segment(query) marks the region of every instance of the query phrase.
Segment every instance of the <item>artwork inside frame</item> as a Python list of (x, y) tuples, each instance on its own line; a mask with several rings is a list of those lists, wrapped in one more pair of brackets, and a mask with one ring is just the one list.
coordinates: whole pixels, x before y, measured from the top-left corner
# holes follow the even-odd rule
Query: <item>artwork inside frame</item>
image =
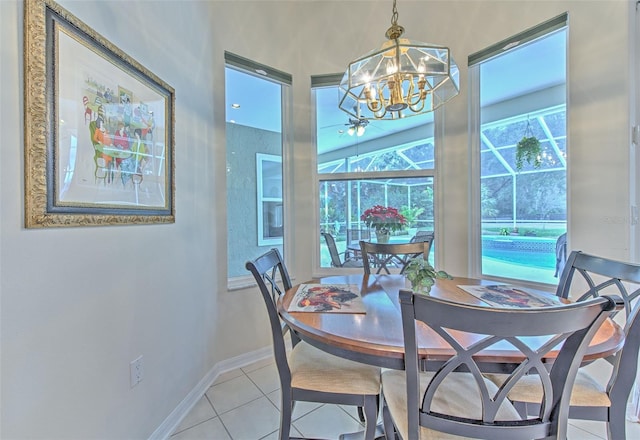
[(174, 153), (175, 97), (174, 89), (90, 28), (52, 0), (26, 0), (24, 22), (24, 116), (25, 138), (25, 227), (31, 228), (129, 224), (173, 223), (175, 219)]

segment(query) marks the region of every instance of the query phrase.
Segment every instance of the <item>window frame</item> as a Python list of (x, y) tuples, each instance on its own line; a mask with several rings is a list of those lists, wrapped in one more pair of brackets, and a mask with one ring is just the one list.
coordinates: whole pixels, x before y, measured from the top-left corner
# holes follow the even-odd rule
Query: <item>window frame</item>
[[(293, 179), (290, 158), (292, 154), (294, 137), (290, 130), (293, 126), (292, 75), (229, 52), (225, 50), (224, 54), (225, 62), (224, 67), (242, 72), (278, 84), (281, 88), (280, 98), (281, 118), (281, 150), (282, 176), (283, 233), (282, 243), (275, 245), (282, 250), (282, 256), (293, 255), (293, 240), (290, 240), (290, 235), (293, 230), (294, 219), (290, 207), (293, 202), (293, 191), (290, 183)], [(228, 251), (230, 243), (227, 236), (225, 271), (228, 291), (233, 291), (255, 286), (255, 280), (251, 274), (236, 276), (229, 276), (229, 256)], [(295, 270), (295, 260), (286, 262), (291, 271)], [(264, 245), (264, 253), (274, 245)], [(228, 188), (228, 176), (224, 186)], [(227, 218), (226, 230), (228, 231), (228, 218)], [(258, 235), (252, 235), (256, 241)], [(255, 176), (258, 170), (253, 170)], [(258, 195), (256, 186), (256, 200)]]
[[(508, 51), (547, 36), (564, 29), (568, 37), (568, 13), (565, 12), (542, 23), (510, 37), (473, 54), (468, 57), (469, 116), (469, 129), (470, 183), (469, 260), (469, 271), (472, 278), (492, 279), (509, 282), (515, 281), (524, 286), (530, 285), (535, 287), (548, 286), (548, 284), (523, 279), (502, 277), (483, 274), (482, 263), (482, 225), (481, 194), (482, 180), (481, 171), (482, 131), (480, 93), (480, 66), (482, 62), (487, 61)], [(568, 202), (569, 194), (569, 167), (567, 162), (565, 166), (566, 181), (567, 223), (567, 233), (569, 224), (568, 219), (570, 215)], [(566, 118), (568, 122), (568, 87), (566, 87), (564, 101)], [(569, 151), (568, 138), (568, 125), (566, 135), (566, 151)], [(569, 49), (567, 36), (566, 59), (569, 60)], [(568, 79), (568, 71), (564, 77)]]
[[(438, 234), (439, 217), (437, 208), (439, 197), (437, 171), (437, 158), (439, 154), (437, 143), (437, 133), (443, 133), (438, 128), (440, 121), (441, 109), (435, 110), (433, 123), (434, 133), (433, 138), (427, 136), (424, 141), (433, 139), (434, 153), (434, 168), (390, 171), (359, 171), (332, 173), (318, 173), (317, 103), (315, 89), (320, 88), (338, 86), (343, 74), (329, 74), (324, 75), (312, 76), (310, 88), (313, 118), (313, 151), (312, 160), (314, 184), (313, 192), (314, 222), (315, 226), (314, 230), (313, 257), (312, 257), (314, 276), (324, 276), (338, 273), (361, 272), (362, 269), (326, 267), (321, 266), (321, 238), (319, 211), (320, 213), (320, 187), (323, 182), (330, 181), (343, 181), (374, 180), (393, 178), (431, 178), (433, 183), (433, 212), (434, 232)], [(419, 141), (402, 142), (401, 147), (408, 148)]]

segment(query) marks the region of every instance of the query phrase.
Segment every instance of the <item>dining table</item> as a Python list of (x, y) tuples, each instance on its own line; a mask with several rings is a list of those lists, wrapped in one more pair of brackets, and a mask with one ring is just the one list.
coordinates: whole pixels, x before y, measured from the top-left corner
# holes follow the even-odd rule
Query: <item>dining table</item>
[[(278, 311), (283, 321), (305, 342), (334, 355), (371, 365), (400, 370), (404, 370), (404, 353), (403, 334), (399, 295), (401, 289), (410, 288), (404, 275), (392, 274), (348, 274), (318, 278), (294, 286), (278, 299)], [(360, 292), (362, 310), (356, 313), (289, 311), (291, 303), (300, 285), (310, 283), (324, 285), (351, 285)], [(451, 346), (425, 324), (418, 323), (417, 333), (420, 368), (425, 371), (434, 371), (456, 353)], [(591, 341), (583, 359), (584, 364), (613, 354), (622, 348), (624, 341), (624, 330), (611, 319), (606, 319)], [(437, 279), (429, 295), (466, 304), (491, 306), (460, 286), (496, 285), (496, 281), (457, 277), (452, 279)], [(522, 354), (509, 345), (498, 345), (477, 354), (476, 361), (487, 372), (510, 372), (522, 359)], [(540, 295), (547, 295), (559, 301), (569, 301), (557, 298), (553, 293), (535, 291)]]

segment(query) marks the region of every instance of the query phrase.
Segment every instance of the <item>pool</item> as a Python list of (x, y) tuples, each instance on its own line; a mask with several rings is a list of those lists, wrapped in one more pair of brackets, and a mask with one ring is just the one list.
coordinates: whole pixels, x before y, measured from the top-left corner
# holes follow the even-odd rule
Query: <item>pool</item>
[(555, 269), (555, 247), (556, 239), (552, 238), (546, 238), (519, 236), (483, 236), (482, 240), (483, 258), (489, 258), (501, 261), (506, 263), (546, 269)]
[(555, 269), (555, 253), (537, 252), (527, 252), (511, 250), (497, 249), (490, 249), (483, 252), (483, 257), (495, 259), (508, 263), (526, 266), (533, 266), (548, 269)]

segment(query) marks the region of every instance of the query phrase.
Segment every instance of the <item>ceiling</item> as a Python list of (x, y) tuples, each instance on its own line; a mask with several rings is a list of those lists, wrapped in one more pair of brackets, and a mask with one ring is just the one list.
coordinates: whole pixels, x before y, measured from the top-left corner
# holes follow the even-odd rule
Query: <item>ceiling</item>
[[(491, 105), (514, 97), (533, 92), (564, 83), (566, 72), (566, 33), (559, 32), (532, 44), (524, 45), (483, 63), (481, 73), (481, 106)], [(280, 86), (258, 75), (248, 74), (230, 68), (226, 70), (226, 121), (271, 131), (281, 131), (281, 105)], [(318, 152), (320, 154), (402, 131), (433, 121), (433, 113), (398, 120), (370, 121), (362, 137), (348, 136), (349, 116), (338, 108), (338, 93), (336, 88), (316, 89)], [(241, 108), (233, 109), (231, 104), (239, 104)], [(271, 107), (265, 109), (265, 103), (274, 103)], [(459, 87), (463, 89), (468, 86), (462, 82)]]

